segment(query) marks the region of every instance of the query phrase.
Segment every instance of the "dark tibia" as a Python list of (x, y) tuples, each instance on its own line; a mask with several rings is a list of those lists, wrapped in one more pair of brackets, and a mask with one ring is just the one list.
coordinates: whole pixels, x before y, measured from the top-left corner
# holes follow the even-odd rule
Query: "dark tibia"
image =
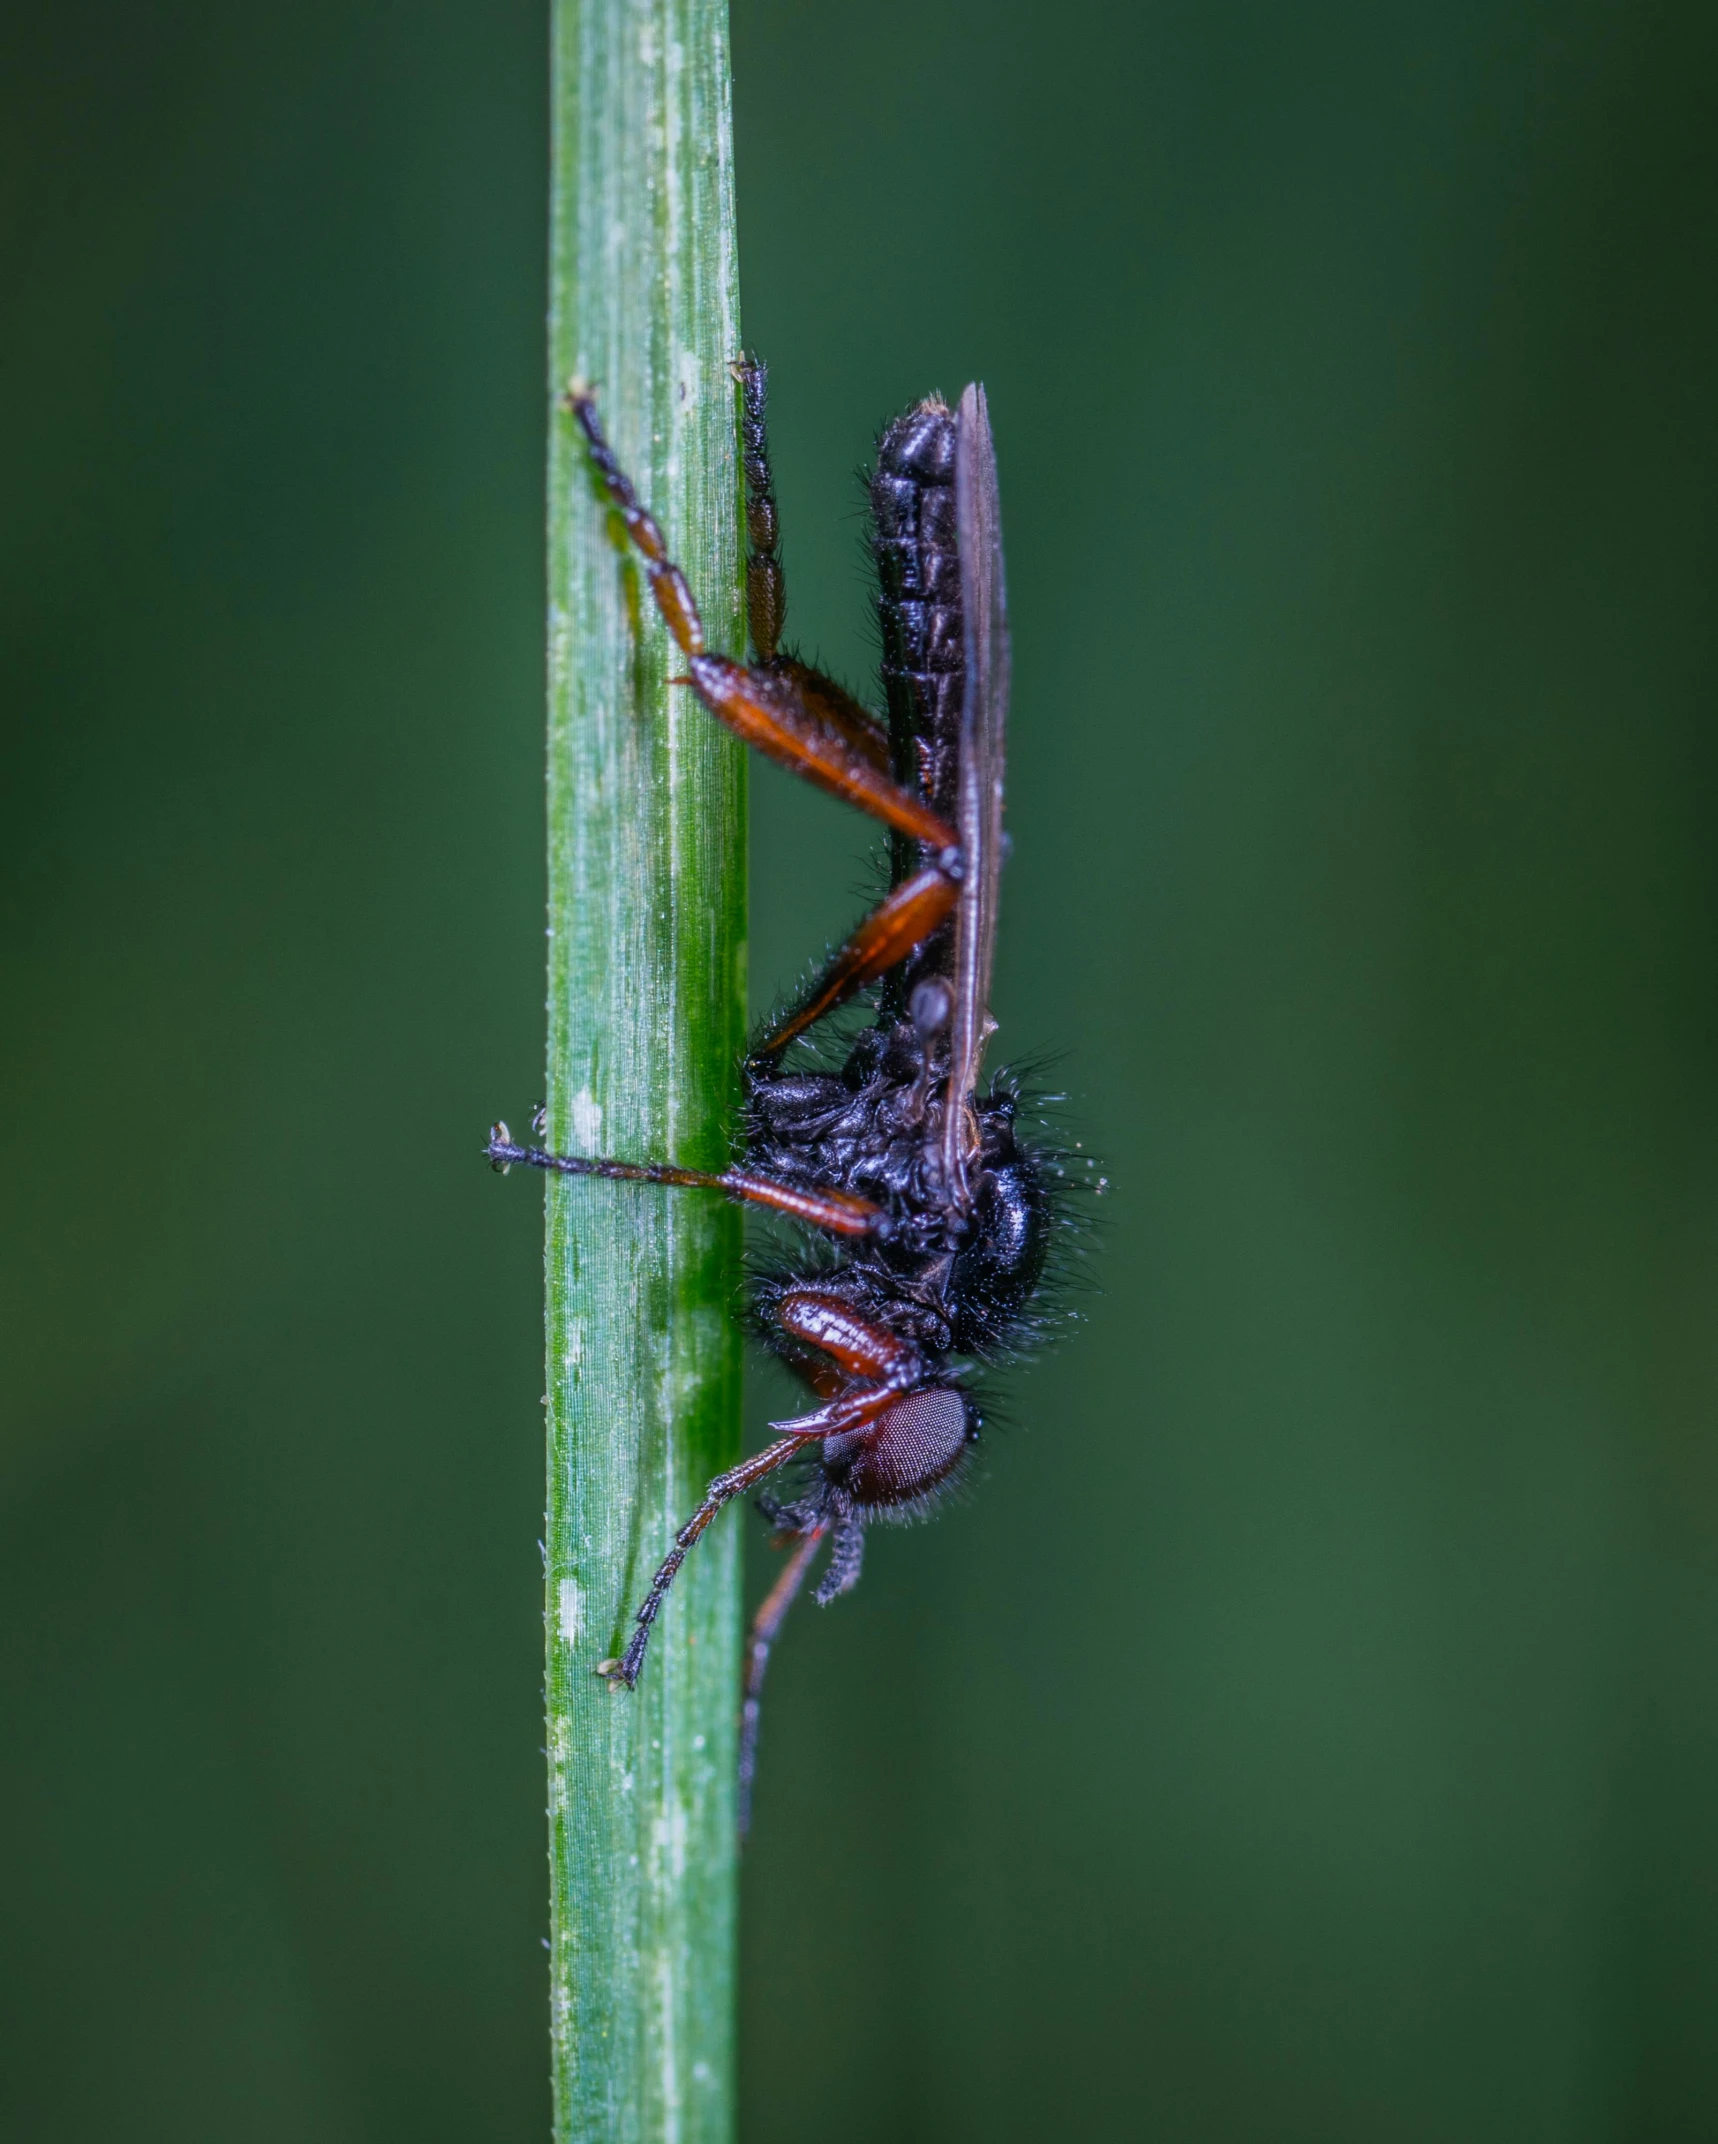
[(885, 1215), (874, 1203), (837, 1189), (802, 1189), (740, 1169), (717, 1173), (695, 1171), (664, 1164), (629, 1164), (604, 1158), (561, 1155), (514, 1142), (505, 1123), (493, 1126), (484, 1154), (501, 1173), (517, 1163), (561, 1174), (719, 1190), (736, 1201), (766, 1207), (838, 1235), (858, 1237), (881, 1233)]
[(834, 680), (797, 659), (779, 652), (786, 611), (785, 577), (779, 558), (780, 525), (768, 447), (767, 424), (767, 367), (757, 359), (742, 359), (730, 369), (742, 392), (741, 434), (746, 494), (748, 630), (757, 665), (787, 682), (816, 719), (858, 749), (883, 774), (890, 770), (890, 752), (887, 725)]
[(861, 1574), (864, 1542), (863, 1524), (855, 1519), (847, 1519), (835, 1532), (829, 1564), (814, 1596), (816, 1603), (823, 1607), (854, 1588)]
[(775, 1470), (806, 1441), (796, 1435), (781, 1438), (750, 1459), (711, 1482), (702, 1503), (676, 1536), (676, 1543), (657, 1572), (648, 1593), (635, 1618), (635, 1630), (621, 1660), (598, 1671), (634, 1688), (648, 1645), (651, 1629), (662, 1603), (689, 1550), (721, 1508)]
[(748, 626), (754, 653), (760, 662), (769, 663), (777, 654), (786, 608), (785, 582), (779, 560), (779, 515), (774, 494), (767, 439), (767, 367), (759, 360), (743, 359), (730, 368), (742, 394), (741, 434), (746, 492)]
[(746, 494), (748, 630), (757, 666), (786, 682), (816, 720), (855, 747), (880, 773), (890, 772), (890, 748), (886, 723), (835, 681), (793, 656), (779, 653), (786, 608), (785, 578), (779, 557), (780, 525), (769, 454), (767, 430), (767, 367), (759, 360), (742, 359), (730, 369), (742, 392), (741, 434)]
[(773, 1642), (802, 1584), (828, 1528), (816, 1521), (797, 1546), (754, 1617), (748, 1642), (740, 1730), (738, 1797), (738, 1830), (742, 1841), (748, 1833), (761, 1709), (761, 1694)]
[(700, 1188), (727, 1189), (724, 1175), (690, 1170), (664, 1164), (629, 1164), (606, 1158), (568, 1156), (513, 1142), (506, 1123), (493, 1125), (484, 1153), (500, 1174), (515, 1164), (531, 1166), (555, 1173)]

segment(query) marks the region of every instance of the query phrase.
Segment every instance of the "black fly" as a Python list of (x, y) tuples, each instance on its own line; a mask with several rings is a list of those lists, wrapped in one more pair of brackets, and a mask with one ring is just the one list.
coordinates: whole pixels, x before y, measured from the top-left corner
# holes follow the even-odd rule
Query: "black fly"
[[(658, 1610), (689, 1549), (720, 1509), (800, 1454), (812, 1462), (807, 1482), (791, 1502), (762, 1495), (758, 1506), (794, 1550), (754, 1621), (748, 1648), (741, 1750), (742, 1825), (754, 1766), (760, 1690), (771, 1644), (821, 1545), (831, 1552), (815, 1598), (826, 1603), (857, 1583), (866, 1522), (917, 1515), (956, 1477), (980, 1432), (980, 1414), (963, 1381), (964, 1358), (992, 1359), (1019, 1336), (1046, 1260), (1056, 1168), (1015, 1135), (1016, 1091), (1005, 1079), (982, 1088), (1000, 868), (1009, 646), (995, 459), (983, 388), (968, 385), (954, 411), (933, 397), (890, 425), (880, 442), (871, 493), (888, 726), (834, 682), (779, 649), (785, 602), (766, 437), (764, 367), (745, 362), (734, 369), (743, 394), (751, 667), (710, 652), (689, 587), (604, 439), (591, 390), (576, 382), (567, 396), (606, 494), (623, 518), (699, 699), (746, 742), (881, 820), (892, 832), (891, 888), (792, 1010), (767, 1031), (746, 1060), (739, 1164), (720, 1174), (544, 1152), (495, 1127), (486, 1152), (498, 1168), (518, 1162), (560, 1172), (718, 1189), (821, 1231), (826, 1245), (753, 1285), (753, 1315), (763, 1340), (804, 1378), (818, 1404), (780, 1423), (766, 1449), (713, 1481), (655, 1576), (623, 1657), (605, 1670), (630, 1688), (638, 1678)], [(786, 1064), (790, 1044), (871, 984), (878, 1012), (835, 1071)]]

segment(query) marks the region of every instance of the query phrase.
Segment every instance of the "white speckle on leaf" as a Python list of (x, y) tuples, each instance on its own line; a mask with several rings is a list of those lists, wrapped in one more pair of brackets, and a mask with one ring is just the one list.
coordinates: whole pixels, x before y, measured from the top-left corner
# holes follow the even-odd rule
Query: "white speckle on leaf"
[(563, 1719), (551, 1723), (549, 1738), (549, 1814), (552, 1819), (565, 1820), (570, 1810), (571, 1735), (569, 1726)]
[(683, 1798), (673, 1797), (651, 1823), (649, 1866), (652, 1882), (678, 1884), (683, 1880), (688, 1864), (691, 1826), (689, 1810)]
[(681, 2108), (676, 2044), (677, 2034), (675, 1958), (663, 1953), (657, 1962), (659, 2013), (661, 2032), (661, 2135), (664, 2144), (677, 2144), (681, 2134), (680, 2116)]
[(572, 1097), (570, 1108), (575, 1146), (581, 1153), (596, 1154), (600, 1149), (603, 1120), (603, 1108), (588, 1091), (581, 1091)]
[(561, 1580), (558, 1591), (558, 1621), (561, 1637), (569, 1648), (576, 1647), (580, 1633), (582, 1608), (582, 1591), (576, 1579), (569, 1578)]

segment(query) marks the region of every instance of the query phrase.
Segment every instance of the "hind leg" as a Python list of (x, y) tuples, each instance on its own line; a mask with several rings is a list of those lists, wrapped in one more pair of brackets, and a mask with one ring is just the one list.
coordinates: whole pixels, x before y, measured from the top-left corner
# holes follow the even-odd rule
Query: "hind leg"
[(889, 743), (885, 724), (834, 680), (779, 648), (786, 611), (786, 585), (779, 554), (779, 512), (774, 495), (767, 434), (767, 367), (759, 360), (743, 359), (730, 369), (742, 392), (742, 432), (748, 550), (746, 570), (748, 627), (756, 666), (784, 680), (825, 727), (836, 731), (880, 772), (889, 772)]
[[(785, 599), (776, 558), (774, 500), (766, 493), (759, 516), (758, 605), (752, 628), (769, 652), (751, 669), (708, 651), (704, 624), (682, 570), (669, 558), (663, 533), (620, 466), (602, 431), (591, 388), (576, 381), (567, 389), (566, 404), (585, 434), (592, 466), (642, 558), (655, 602), (675, 642), (687, 659), (688, 681), (709, 711), (752, 747), (949, 860), (951, 881), (958, 873), (959, 836), (950, 824), (888, 773), (879, 729), (851, 697), (807, 667), (773, 653)], [(767, 487), (767, 459), (760, 456), (761, 470)]]

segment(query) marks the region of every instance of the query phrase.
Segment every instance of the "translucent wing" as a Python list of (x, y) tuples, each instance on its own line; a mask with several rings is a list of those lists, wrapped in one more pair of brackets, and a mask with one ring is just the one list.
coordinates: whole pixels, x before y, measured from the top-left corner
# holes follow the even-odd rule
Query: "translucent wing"
[(1002, 809), (1010, 659), (999, 501), (993, 441), (982, 386), (966, 387), (957, 411), (956, 496), (965, 638), (965, 677), (959, 762), (958, 827), (966, 866), (955, 921), (953, 982), (955, 999), (942, 1154), (945, 1176), (964, 1206), (967, 1202), (967, 1164), (979, 1140), (972, 1100), (991, 1023), (989, 1005), (1003, 848)]

